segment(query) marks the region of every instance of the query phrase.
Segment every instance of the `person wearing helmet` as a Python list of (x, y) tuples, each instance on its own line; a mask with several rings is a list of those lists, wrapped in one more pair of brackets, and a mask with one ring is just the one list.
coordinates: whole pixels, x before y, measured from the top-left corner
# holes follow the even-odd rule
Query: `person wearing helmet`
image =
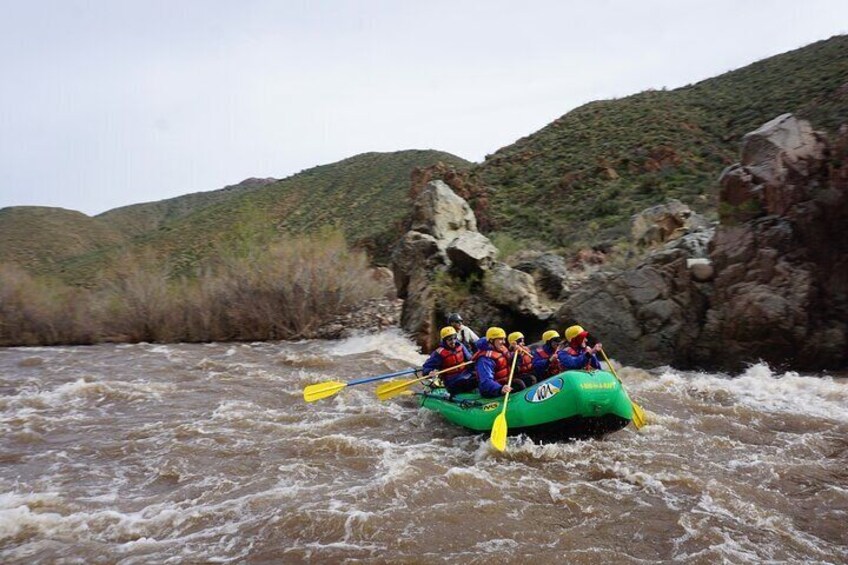
[(458, 342), (456, 330), (449, 325), (440, 329), (440, 343), (424, 364), (422, 370), (423, 374), (433, 376), (434, 372), (456, 367), (457, 369), (441, 373), (441, 377), (447, 391), (452, 396), (461, 392), (466, 392), (476, 389), (477, 383), (472, 372), (464, 367), (457, 367), (463, 363), (472, 359), (472, 355), (465, 346)]
[(563, 351), (561, 357), (561, 362), (565, 370), (583, 369), (585, 370), (600, 369), (601, 366), (596, 354), (602, 350), (602, 343), (596, 343), (593, 348), (588, 346), (588, 339), (589, 333), (578, 325), (573, 325), (566, 329), (565, 334), (568, 345)]
[(496, 327), (490, 327), (486, 333), (486, 337), (477, 340), (477, 351), (473, 357), (477, 374), (479, 390), (482, 396), (491, 398), (504, 395), (508, 392), (524, 390), (525, 384), (519, 379), (513, 379), (512, 384), (508, 385), (511, 365), (509, 352), (505, 344), (506, 334), (502, 328)]
[(533, 370), (538, 380), (542, 380), (555, 375), (563, 371), (561, 364), (560, 354), (562, 350), (562, 339), (556, 330), (548, 330), (542, 334), (543, 345), (535, 350), (533, 354)]
[(525, 345), (525, 340), (524, 335), (520, 332), (511, 332), (507, 339), (508, 346), (512, 356), (518, 355), (519, 356), (516, 362), (515, 374), (514, 378), (518, 378), (527, 386), (531, 386), (537, 382), (534, 372), (532, 363), (533, 359), (533, 354)]
[(466, 346), (472, 353), (476, 351), (476, 342), (481, 338), (472, 330), (463, 324), (463, 320), (459, 313), (451, 313), (448, 317), (448, 324), (456, 330), (459, 342)]

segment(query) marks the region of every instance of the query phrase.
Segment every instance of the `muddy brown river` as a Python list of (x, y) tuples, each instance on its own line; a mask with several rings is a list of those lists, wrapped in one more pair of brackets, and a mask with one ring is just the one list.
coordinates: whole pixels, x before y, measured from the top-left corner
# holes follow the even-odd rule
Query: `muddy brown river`
[(630, 427), (599, 440), (542, 444), (511, 436), (505, 454), (492, 452), (486, 437), (464, 431), (419, 408), (411, 396), (380, 402), (373, 394), (375, 384), (357, 385), (311, 405), (302, 401), (303, 386), (325, 380), (347, 380), (415, 366), (425, 359), (398, 331), (331, 342), (160, 345), (152, 344), (0, 349), (0, 562), (7, 564), (56, 563), (529, 563), (848, 563), (848, 383), (843, 375), (802, 375), (776, 372), (758, 364), (735, 376), (625, 367), (618, 372), (633, 397), (648, 411), (652, 424), (638, 431)]

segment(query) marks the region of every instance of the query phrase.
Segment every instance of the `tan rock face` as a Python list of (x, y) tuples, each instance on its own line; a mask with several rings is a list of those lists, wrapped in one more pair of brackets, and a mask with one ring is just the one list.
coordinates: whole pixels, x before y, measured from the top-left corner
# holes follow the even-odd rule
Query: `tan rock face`
[(728, 168), (719, 179), (721, 187), (719, 212), (723, 223), (743, 222), (768, 214), (781, 216), (787, 213), (795, 205), (809, 198), (805, 180), (820, 172), (825, 163), (827, 147), (823, 134), (814, 131), (810, 124), (789, 114), (783, 114), (743, 138), (740, 163)]
[(671, 199), (665, 204), (654, 206), (634, 215), (631, 221), (631, 239), (639, 245), (646, 246), (658, 245), (679, 237), (694, 229), (698, 229), (706, 226), (707, 222), (687, 206), (676, 199)]
[(443, 181), (438, 180), (431, 182), (423, 189), (414, 203), (413, 214), (412, 230), (430, 235), (440, 242), (444, 242), (445, 246), (462, 232), (477, 232), (477, 225), (475, 216), (467, 202), (455, 194)]
[(440, 273), (464, 280), (478, 275), (483, 280), (473, 297), (478, 310), (492, 312), (495, 319), (512, 316), (527, 319), (548, 319), (550, 311), (540, 305), (532, 276), (513, 269), (502, 263), (496, 261), (497, 249), (488, 238), (478, 232), (474, 215), (465, 200), (459, 197), (443, 181), (431, 181), (421, 189), (414, 204), (411, 228), (395, 247), (392, 257), (392, 268), (398, 296), (404, 300), (401, 325), (425, 351), (429, 351), (438, 340), (438, 330), (443, 321), (433, 288), (434, 282)]

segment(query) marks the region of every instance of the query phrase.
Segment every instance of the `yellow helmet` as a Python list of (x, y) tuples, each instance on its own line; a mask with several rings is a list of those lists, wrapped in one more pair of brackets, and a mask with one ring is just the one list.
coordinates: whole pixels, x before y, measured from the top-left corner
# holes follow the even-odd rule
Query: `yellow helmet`
[(555, 330), (549, 330), (545, 332), (544, 332), (542, 336), (542, 341), (545, 343), (549, 342), (551, 339), (560, 338), (560, 334)]
[(515, 343), (520, 339), (524, 338), (524, 335), (520, 332), (515, 331), (509, 334), (507, 342), (511, 345)]
[(440, 331), (440, 339), (443, 340), (448, 337), (450, 336), (454, 336), (458, 333), (456, 331), (453, 327), (449, 326), (445, 326), (447, 327), (443, 327)]
[(585, 332), (584, 328), (578, 325), (573, 325), (566, 329), (565, 334), (566, 339), (570, 342), (572, 340), (577, 337), (581, 334)]
[(506, 333), (502, 328), (498, 327), (489, 327), (486, 333), (486, 339), (490, 341), (497, 338), (506, 338)]

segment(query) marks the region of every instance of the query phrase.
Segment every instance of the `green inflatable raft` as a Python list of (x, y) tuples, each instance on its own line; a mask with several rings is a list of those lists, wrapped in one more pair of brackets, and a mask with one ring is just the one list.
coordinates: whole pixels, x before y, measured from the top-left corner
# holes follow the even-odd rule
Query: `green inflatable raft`
[[(631, 401), (618, 379), (609, 372), (601, 370), (592, 371), (572, 370), (553, 376), (522, 391), (511, 394), (506, 412), (509, 434), (523, 433), (539, 439), (578, 439), (601, 436), (624, 428), (633, 418)], [(477, 432), (490, 432), (495, 419), (502, 410), (503, 398), (484, 398), (478, 392), (460, 394), (450, 398), (444, 388), (436, 388), (421, 394), (421, 406), (439, 412), (446, 420)]]

